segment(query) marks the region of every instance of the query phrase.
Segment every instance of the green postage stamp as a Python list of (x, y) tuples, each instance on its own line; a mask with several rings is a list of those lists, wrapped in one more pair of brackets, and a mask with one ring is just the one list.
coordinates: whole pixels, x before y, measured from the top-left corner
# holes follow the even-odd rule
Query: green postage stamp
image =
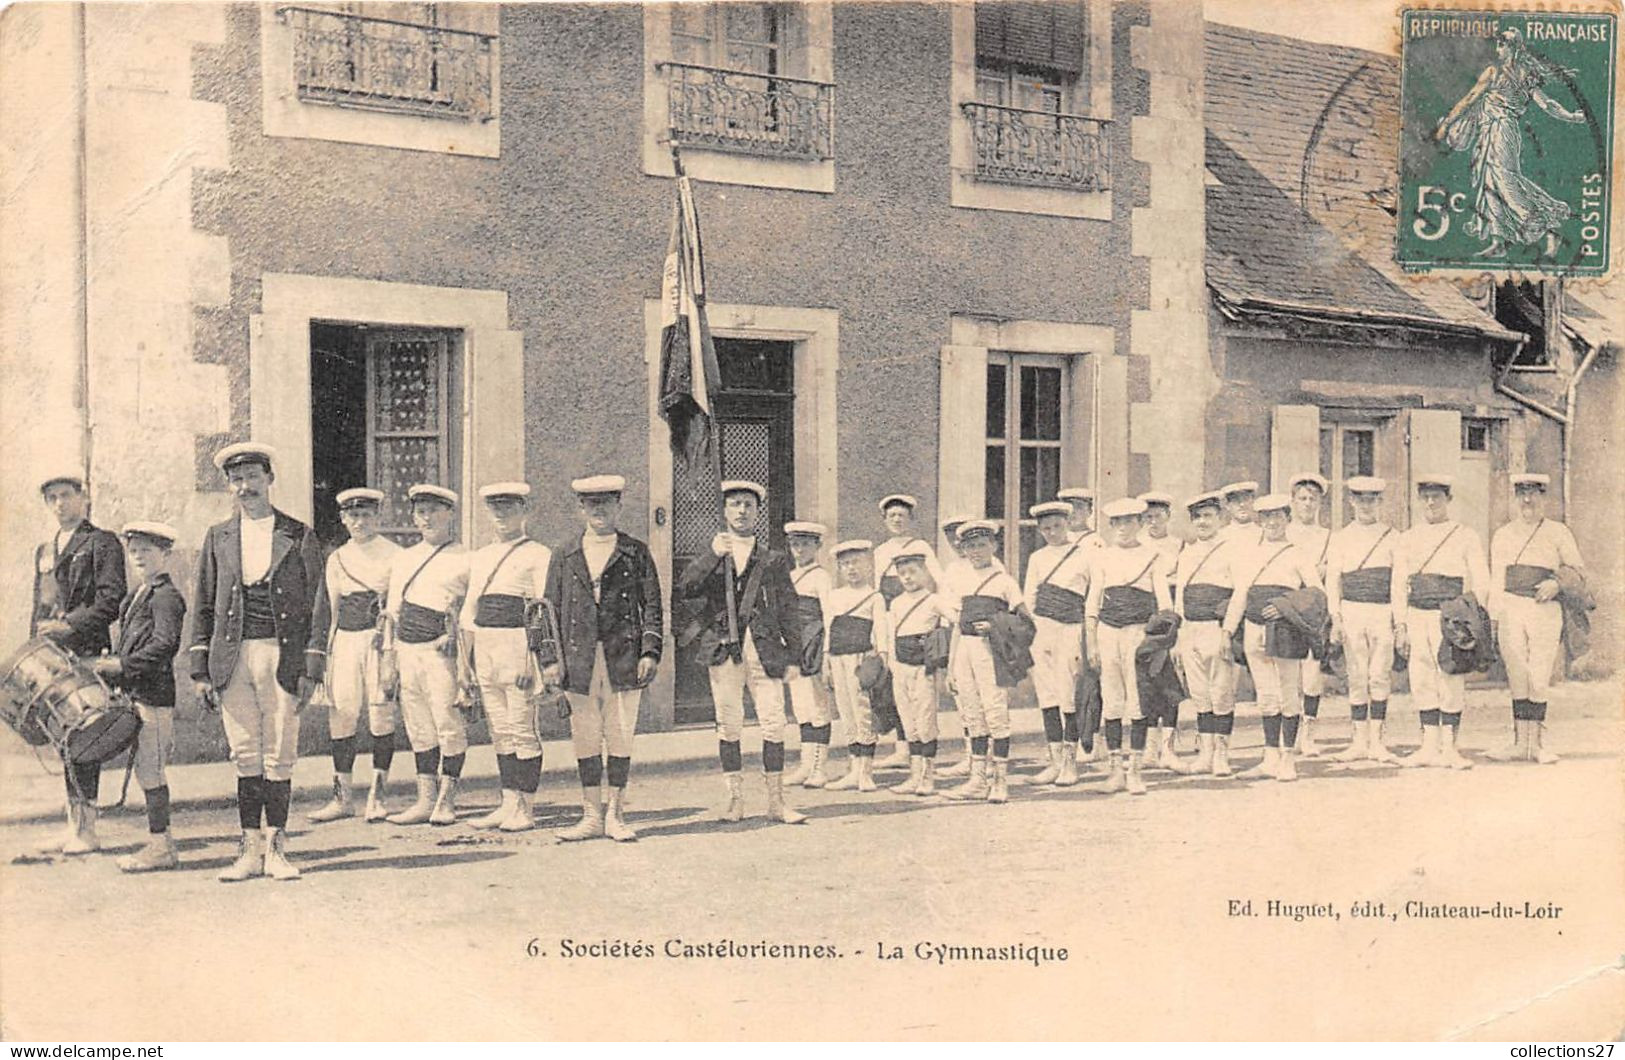
[(1542, 11), (1408, 9), (1401, 12), (1401, 127), (1397, 259), (1406, 270), (1513, 270), (1583, 276), (1606, 274), (1609, 264), (1618, 18), (1613, 14)]

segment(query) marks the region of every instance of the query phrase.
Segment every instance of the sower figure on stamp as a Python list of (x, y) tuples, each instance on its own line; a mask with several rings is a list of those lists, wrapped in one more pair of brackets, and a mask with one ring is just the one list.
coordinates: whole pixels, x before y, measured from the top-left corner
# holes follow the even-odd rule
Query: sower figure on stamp
[(131, 765), (145, 796), (149, 838), (143, 848), (117, 861), (120, 870), (134, 873), (175, 868), (178, 863), (177, 849), (170, 833), (170, 795), (165, 768), (174, 748), (173, 720), (176, 692), (173, 662), (180, 649), (186, 604), (164, 568), (178, 533), (164, 523), (141, 521), (127, 524), (121, 531), (137, 586), (124, 599), (119, 615), (119, 635), (112, 654), (96, 659), (93, 669), (113, 686), (123, 689), (134, 702), (141, 721)]
[(786, 541), (795, 563), (791, 576), (796, 592), (803, 633), (801, 658), (790, 663), (785, 680), (792, 710), (800, 729), (801, 749), (798, 767), (785, 782), (816, 789), (828, 784), (827, 765), (832, 726), (832, 706), (830, 690), (823, 679), (825, 601), (832, 586), (829, 572), (818, 561), (818, 554), (826, 528), (815, 522), (793, 521), (785, 524)]
[(336, 820), (353, 815), (351, 780), (356, 757), (355, 738), (364, 712), (371, 737), (373, 771), (364, 812), (367, 822), (381, 821), (388, 815), (384, 803), (388, 773), (394, 756), (395, 703), (383, 694), (379, 679), (380, 622), (391, 564), (401, 547), (378, 532), (383, 492), (362, 487), (341, 490), (335, 499), (350, 539), (328, 556), (325, 568), (325, 591), (318, 594), (314, 625), (327, 631), (326, 685), (331, 701), (329, 728), (334, 771), (332, 800), (307, 816), (312, 823)]
[(1383, 730), (1392, 683), (1396, 614), (1403, 616), (1404, 599), (1403, 584), (1398, 578), (1394, 554), (1401, 538), (1398, 532), (1378, 518), (1387, 481), (1375, 476), (1354, 476), (1346, 482), (1355, 519), (1332, 535), (1327, 558), (1327, 595), (1332, 617), (1332, 639), (1342, 645), (1347, 669), (1353, 740), (1347, 749), (1331, 757), (1338, 762), (1370, 761), (1384, 763), (1396, 761), (1385, 745)]
[(826, 599), (824, 680), (831, 691), (848, 739), (849, 765), (848, 773), (828, 784), (829, 790), (854, 790), (871, 793), (877, 789), (873, 775), (877, 737), (877, 717), (870, 691), (860, 675), (877, 659), (883, 669), (892, 653), (885, 600), (870, 580), (872, 543), (859, 539), (837, 543), (833, 550), (842, 583), (831, 589)]
[(411, 806), (386, 818), (390, 823), (403, 825), (455, 823), (455, 793), (467, 753), (466, 714), (462, 708), (456, 660), (457, 612), (469, 588), (468, 553), (453, 540), (458, 494), (433, 484), (415, 484), (408, 489), (413, 521), (422, 537), (418, 544), (400, 551), (392, 561), (385, 610), (381, 670), (385, 691), (396, 691), (416, 767), (416, 800)]
[(1456, 750), (1456, 740), (1465, 698), (1465, 675), (1445, 673), (1439, 660), (1442, 631), (1441, 608), (1468, 593), (1484, 603), (1490, 599), (1489, 569), (1478, 533), (1450, 518), (1449, 509), (1455, 479), (1448, 474), (1420, 474), (1415, 479), (1425, 518), (1402, 535), (1395, 557), (1396, 579), (1406, 587), (1406, 609), (1395, 630), (1396, 648), (1408, 658), (1412, 693), (1422, 726), (1422, 741), (1418, 749), (1400, 760), (1405, 765), (1466, 769), (1473, 764)]
[(1030, 780), (1033, 785), (1071, 786), (1077, 783), (1077, 749), (1079, 740), (1075, 687), (1082, 666), (1084, 610), (1090, 582), (1086, 539), (1072, 540), (1069, 525), (1072, 506), (1064, 500), (1040, 503), (1028, 509), (1045, 543), (1030, 556), (1026, 572), (1025, 600), (1035, 619), (1033, 682), (1041, 712), (1049, 760), (1048, 765)]
[[(1331, 531), (1319, 523), (1328, 485), (1325, 479), (1317, 474), (1305, 472), (1293, 476), (1290, 481), (1291, 519), (1287, 528), (1287, 539), (1313, 560), (1322, 583), (1326, 580), (1327, 561)], [(1302, 717), (1294, 750), (1300, 758), (1318, 757), (1319, 749), (1315, 731), (1321, 697), (1324, 690), (1324, 676), (1320, 659), (1313, 656), (1303, 660), (1301, 669)]]
[[(1286, 538), (1291, 499), (1277, 492), (1257, 499), (1256, 511), (1264, 539), (1248, 546), (1234, 540), (1237, 586), (1224, 618), (1224, 633), (1233, 644), (1240, 631), (1242, 652), (1255, 686), (1265, 742), (1263, 759), (1240, 776), (1263, 776), (1289, 782), (1297, 780), (1295, 749), (1302, 708), (1301, 677), (1303, 660), (1309, 657), (1311, 640), (1299, 624), (1318, 627), (1326, 622), (1324, 593), (1312, 557)], [(1295, 594), (1302, 589), (1314, 590), (1315, 600), (1307, 603)]]
[[(30, 637), (44, 637), (77, 656), (90, 660), (111, 647), (109, 630), (119, 611), (126, 587), (124, 557), (117, 536), (90, 523), (85, 479), (76, 471), (64, 471), (41, 480), (41, 497), (59, 526), (51, 540), (36, 547), (34, 558), (33, 604), (30, 625)], [(48, 851), (84, 855), (99, 849), (96, 828), (101, 763), (70, 764), (63, 759), (68, 824), (61, 838), (46, 845)]]
[[(553, 556), (534, 642), (546, 685), (565, 689), (570, 707), (570, 730), (582, 790), (583, 816), (577, 824), (557, 834), (562, 842), (605, 836), (620, 842), (635, 840), (637, 834), (624, 818), (624, 797), (632, 761), (633, 741), (643, 689), (654, 679), (663, 650), (663, 609), (659, 573), (645, 543), (616, 529), (625, 482), (619, 475), (596, 475), (571, 481), (584, 527), (582, 534), (561, 545)], [(602, 781), (607, 771), (609, 790), (607, 809), (603, 804)]]
[[(242, 831), (240, 856), (217, 877), (224, 882), (240, 881), (263, 874), (282, 881), (299, 877), (285, 854), (292, 772), (297, 758), (299, 718), (324, 667), (326, 629), (313, 626), (312, 613), (322, 576), (322, 549), (311, 528), (272, 506), (268, 493), (274, 480), (274, 453), (268, 446), (246, 441), (225, 447), (215, 455), (214, 464), (226, 476), (238, 513), (208, 530), (201, 548), (194, 597), (190, 667), (197, 699), (208, 709), (219, 709), (237, 773), (237, 803)], [(261, 842), (262, 816), (267, 834)]]
[(783, 786), (783, 679), (790, 663), (801, 657), (801, 630), (789, 556), (758, 542), (755, 529), (768, 491), (756, 482), (728, 479), (721, 483), (726, 530), (713, 537), (710, 556), (700, 556), (689, 565), (676, 585), (677, 596), (704, 600), (704, 628), (697, 643), (708, 669), (719, 734), (719, 755), (729, 797), (720, 817), (728, 822), (744, 819), (741, 739), (744, 720), (743, 692), (748, 685), (757, 712), (763, 740), (762, 762), (768, 802), (768, 818), (787, 823), (804, 823), (806, 817), (785, 805)]
[(498, 807), (471, 822), (475, 828), (526, 831), (534, 826), (534, 798), (540, 784), (542, 752), (532, 698), (538, 684), (527, 632), (527, 615), (532, 604), (544, 598), (553, 550), (526, 536), (525, 525), (529, 509), (530, 486), (522, 482), (501, 482), (483, 486), (479, 491), (496, 534), (495, 541), (470, 554), (468, 592), (461, 610), (462, 652), (469, 682), (475, 686), (486, 716), (497, 761), (501, 793)]
[(1186, 509), (1196, 536), (1179, 555), (1172, 583), (1174, 606), (1183, 619), (1178, 644), (1188, 691), (1197, 713), (1198, 755), (1189, 772), (1227, 778), (1233, 774), (1229, 759), (1229, 743), (1233, 730), (1237, 666), (1232, 660), (1223, 628), (1224, 617), (1234, 591), (1235, 577), (1230, 559), (1235, 547), (1220, 536), (1222, 496), (1211, 491), (1188, 499)]
[[(896, 493), (883, 498), (879, 505), (888, 536), (874, 548), (873, 563), (883, 606), (887, 606), (903, 592), (901, 580), (895, 568), (896, 560), (904, 548), (925, 542), (914, 532), (914, 517), (918, 504), (917, 499), (909, 494)], [(890, 755), (871, 763), (876, 769), (911, 768), (912, 758), (909, 748), (915, 735), (906, 731), (906, 719), (898, 716), (895, 745)], [(926, 560), (926, 571), (933, 592), (940, 586), (943, 572), (932, 555)]]
[(1531, 760), (1545, 765), (1557, 762), (1559, 756), (1542, 745), (1550, 686), (1562, 641), (1564, 612), (1560, 574), (1584, 583), (1583, 564), (1574, 535), (1563, 522), (1545, 517), (1545, 499), (1550, 477), (1541, 473), (1512, 475), (1517, 516), (1493, 534), (1490, 551), (1491, 579), (1490, 611), (1496, 623), (1496, 636), (1511, 688), (1514, 737), (1512, 745), (1489, 752), (1488, 757), (1496, 761)]

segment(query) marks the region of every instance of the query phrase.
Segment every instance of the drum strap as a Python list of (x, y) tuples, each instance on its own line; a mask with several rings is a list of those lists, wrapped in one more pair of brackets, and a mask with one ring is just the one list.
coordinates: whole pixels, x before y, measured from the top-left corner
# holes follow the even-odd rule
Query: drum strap
[(1355, 569), (1356, 571), (1364, 569), (1377, 549), (1391, 532), (1391, 528), (1385, 527), (1383, 532), (1362, 559)]
[(1076, 553), (1082, 542), (1080, 541), (1072, 545), (1069, 549), (1042, 580), (1040, 584), (1052, 583), (1053, 579), (1060, 569), (1074, 553)]
[(1537, 524), (1536, 528), (1531, 533), (1509, 565), (1510, 566), (1517, 565), (1528, 548), (1544, 526), (1545, 519), (1543, 517)]

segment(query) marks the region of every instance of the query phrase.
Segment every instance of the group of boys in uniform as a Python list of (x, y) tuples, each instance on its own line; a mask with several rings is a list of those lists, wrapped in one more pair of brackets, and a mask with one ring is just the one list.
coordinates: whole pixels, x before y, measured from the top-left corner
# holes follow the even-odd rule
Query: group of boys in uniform
[[(1092, 490), (1070, 487), (1028, 510), (1042, 539), (1019, 583), (997, 558), (1000, 524), (977, 518), (946, 519), (944, 556), (914, 533), (915, 497), (893, 493), (878, 504), (887, 538), (833, 540), (819, 523), (788, 522), (783, 553), (761, 535), (767, 488), (744, 479), (721, 482), (724, 528), (673, 587), (699, 611), (697, 646), (709, 673), (729, 822), (745, 817), (742, 736), (747, 688), (759, 718), (767, 817), (791, 825), (808, 819), (787, 803), (786, 786), (876, 792), (876, 769), (908, 768), (891, 793), (935, 796), (939, 778), (963, 779), (942, 795), (1000, 803), (1010, 798), (1011, 691), (1029, 671), (1043, 722), (1048, 763), (1027, 783), (1072, 787), (1103, 736), (1103, 793), (1147, 793), (1147, 769), (1228, 777), (1238, 672), (1245, 666), (1256, 688), (1266, 751), (1249, 773), (1291, 782), (1299, 757), (1314, 757), (1322, 668), (1307, 631), (1327, 624), (1346, 661), (1354, 740), (1335, 760), (1394, 762), (1383, 732), (1394, 667), (1407, 665), (1424, 735), (1403, 765), (1471, 767), (1456, 745), (1466, 678), (1440, 667), (1441, 608), (1468, 594), (1487, 608), (1512, 687), (1513, 743), (1488, 757), (1552, 763), (1542, 732), (1564, 617), (1558, 595), (1582, 562), (1570, 530), (1544, 515), (1545, 475), (1513, 475), (1517, 517), (1496, 532), (1487, 558), (1476, 532), (1450, 518), (1451, 477), (1417, 477), (1422, 520), (1403, 533), (1380, 520), (1385, 481), (1365, 475), (1346, 482), (1354, 519), (1334, 533), (1319, 524), (1329, 485), (1318, 474), (1298, 474), (1280, 494), (1240, 481), (1184, 501), (1191, 537), (1168, 533), (1174, 498), (1155, 492), (1104, 504), (1097, 534)], [(458, 494), (427, 482), (407, 491), (419, 543), (403, 548), (379, 533), (385, 494), (358, 486), (335, 497), (349, 540), (326, 556), (311, 529), (270, 504), (275, 452), (248, 441), (215, 454), (237, 511), (204, 535), (194, 589), (188, 667), (199, 704), (221, 714), (236, 771), (241, 849), (220, 880), (297, 879), (285, 837), (301, 712), (325, 688), (333, 770), (332, 799), (307, 817), (321, 823), (355, 815), (351, 778), (363, 716), (371, 739), (372, 772), (362, 813), (367, 822), (453, 824), (473, 711), (487, 716), (502, 789), (499, 804), (472, 825), (509, 832), (530, 830), (543, 760), (537, 713), (549, 705), (568, 718), (584, 810), (560, 841), (637, 838), (623, 811), (639, 703), (662, 658), (664, 615), (659, 572), (645, 543), (617, 529), (624, 478), (605, 474), (572, 481), (582, 527), (555, 551), (526, 535), (531, 489), (523, 482), (490, 483), (479, 490), (496, 539), (471, 553), (456, 542)], [(36, 551), (32, 632), (83, 658), (141, 712), (133, 769), (146, 795), (150, 841), (119, 864), (132, 873), (175, 866), (165, 766), (173, 748), (174, 671), (187, 604), (163, 568), (178, 534), (163, 522), (132, 521), (116, 536), (90, 524), (85, 477), (73, 471), (45, 478), (40, 491), (60, 530)], [(69, 830), (54, 848), (69, 855), (94, 852), (99, 766), (65, 765)], [(415, 763), (416, 801), (392, 813), (386, 804), (399, 713)], [(966, 754), (940, 771), (938, 713), (946, 693), (956, 701)], [(1196, 710), (1197, 755), (1176, 753), (1180, 701)], [(800, 727), (799, 767), (785, 778), (786, 715)], [(831, 772), (835, 720), (846, 734), (846, 771)], [(896, 751), (877, 762), (878, 741), (894, 730)], [(817, 558), (826, 546), (836, 562), (834, 575)]]

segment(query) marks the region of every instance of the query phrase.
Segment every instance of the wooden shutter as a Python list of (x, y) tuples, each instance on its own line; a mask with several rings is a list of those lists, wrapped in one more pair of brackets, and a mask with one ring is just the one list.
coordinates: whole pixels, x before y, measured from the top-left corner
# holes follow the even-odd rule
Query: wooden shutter
[(1081, 72), (1085, 42), (1084, 9), (1079, 0), (997, 0), (975, 4), (977, 58), (997, 64), (1041, 67), (1076, 75)]
[(987, 424), (987, 377), (988, 351), (985, 347), (945, 345), (940, 348), (939, 371), (938, 519), (957, 514), (980, 516), (984, 514), (986, 475), (984, 442)]
[(1461, 417), (1458, 411), (1434, 409), (1412, 409), (1409, 415), (1409, 474), (1403, 486), (1409, 499), (1411, 521), (1413, 525), (1423, 520), (1415, 490), (1418, 474), (1441, 473), (1454, 476), (1459, 474), (1461, 461)]
[(1271, 457), (1269, 492), (1286, 492), (1291, 476), (1299, 473), (1316, 471), (1320, 464), (1320, 407), (1313, 405), (1283, 405), (1275, 405), (1272, 411)]

